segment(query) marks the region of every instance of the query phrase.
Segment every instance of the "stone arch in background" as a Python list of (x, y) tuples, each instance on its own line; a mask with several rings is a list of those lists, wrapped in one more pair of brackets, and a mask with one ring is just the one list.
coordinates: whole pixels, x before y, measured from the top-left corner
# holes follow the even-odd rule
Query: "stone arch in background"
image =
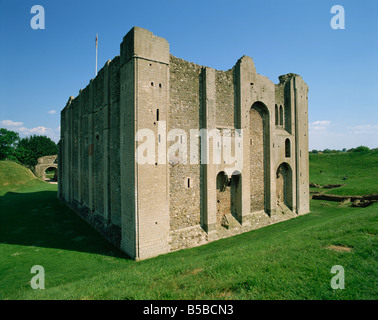
[(45, 156), (38, 159), (38, 163), (35, 167), (35, 172), (38, 177), (44, 180), (48, 180), (46, 178), (46, 171), (49, 169), (55, 170), (54, 180), (57, 181), (58, 179), (58, 164), (57, 155), (53, 155), (49, 156)]

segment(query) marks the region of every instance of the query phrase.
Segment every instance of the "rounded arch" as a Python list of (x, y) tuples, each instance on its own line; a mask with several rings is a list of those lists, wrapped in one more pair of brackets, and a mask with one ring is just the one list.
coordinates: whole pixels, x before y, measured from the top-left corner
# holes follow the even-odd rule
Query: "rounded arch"
[(286, 138), (285, 143), (285, 156), (286, 158), (291, 157), (291, 143), (289, 138)]
[(258, 111), (261, 115), (262, 117), (263, 115), (269, 117), (269, 110), (265, 103), (261, 101), (256, 101), (252, 104), (251, 109), (251, 110), (254, 109)]
[(216, 189), (222, 192), (223, 192), (225, 188), (228, 184), (228, 177), (225, 171), (221, 171), (217, 174), (216, 181)]
[(282, 162), (278, 167), (276, 171), (276, 197), (278, 206), (283, 205), (287, 206), (291, 211), (293, 207), (293, 199), (292, 176), (292, 170), (290, 166), (287, 162)]
[(252, 104), (250, 111), (250, 121), (249, 125), (250, 133), (250, 138), (252, 142), (249, 152), (250, 156), (250, 212), (256, 212), (265, 210), (267, 213), (269, 210), (269, 205), (270, 199), (269, 195), (270, 181), (270, 151), (270, 112), (266, 105), (262, 101), (258, 101)]
[(234, 170), (232, 173), (232, 176), (236, 175), (234, 176), (240, 176), (241, 174), (242, 173), (238, 170)]
[(56, 182), (58, 178), (58, 170), (57, 155), (50, 155), (52, 156), (47, 156), (41, 157), (37, 160), (37, 164), (35, 168), (36, 175), (40, 178), (44, 180), (52, 180), (50, 179), (46, 179), (46, 171), (49, 169), (54, 171), (54, 173), (52, 177)]
[(230, 177), (228, 176), (225, 171), (221, 171), (217, 174), (216, 179), (216, 193), (217, 205), (216, 203), (217, 210), (216, 221), (218, 225), (228, 228), (230, 222), (235, 218), (240, 224), (241, 218), (241, 175), (239, 171), (235, 170)]
[(56, 166), (49, 166), (45, 168), (43, 175), (43, 179), (47, 181), (53, 182), (57, 182), (58, 180), (58, 170)]

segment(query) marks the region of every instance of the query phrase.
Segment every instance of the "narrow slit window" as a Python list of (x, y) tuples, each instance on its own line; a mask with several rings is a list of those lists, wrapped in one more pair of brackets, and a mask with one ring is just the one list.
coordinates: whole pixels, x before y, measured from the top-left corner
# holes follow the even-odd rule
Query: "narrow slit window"
[(279, 124), (279, 120), (278, 107), (276, 103), (275, 108), (275, 125), (278, 125)]
[(188, 178), (187, 181), (187, 188), (190, 188), (190, 178)]
[(159, 109), (157, 109), (156, 114), (156, 121), (159, 121)]
[(291, 153), (290, 141), (291, 140), (287, 139), (285, 141), (285, 157), (288, 157), (286, 158), (290, 157)]

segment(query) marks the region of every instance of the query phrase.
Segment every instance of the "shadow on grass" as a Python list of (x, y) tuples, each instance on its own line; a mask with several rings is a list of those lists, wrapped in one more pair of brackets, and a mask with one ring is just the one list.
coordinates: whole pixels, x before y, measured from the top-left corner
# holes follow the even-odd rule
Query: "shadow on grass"
[(0, 243), (4, 243), (38, 247), (53, 248), (99, 254), (104, 255), (129, 259), (124, 253), (106, 240), (95, 230), (72, 210), (57, 198), (57, 191), (42, 191), (31, 193), (22, 193), (8, 192), (4, 196), (0, 196)]

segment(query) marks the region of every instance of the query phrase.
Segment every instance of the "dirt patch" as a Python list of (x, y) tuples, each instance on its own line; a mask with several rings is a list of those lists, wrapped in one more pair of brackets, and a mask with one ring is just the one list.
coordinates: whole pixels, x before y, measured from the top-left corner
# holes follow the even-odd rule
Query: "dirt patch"
[(339, 205), (342, 205), (347, 204), (351, 202), (351, 199), (349, 198), (344, 200), (340, 202), (339, 201)]
[(352, 250), (352, 248), (346, 246), (338, 245), (330, 245), (332, 246), (328, 246), (327, 249), (332, 250), (338, 252), (351, 252)]
[(331, 189), (340, 187), (344, 185), (345, 184), (329, 184), (322, 186), (322, 188), (327, 189)]
[(319, 193), (318, 194), (314, 194), (312, 197), (312, 199), (319, 200), (335, 201), (339, 202), (343, 201), (347, 199), (350, 199), (350, 197), (337, 195), (331, 195)]
[(197, 274), (201, 272), (205, 270), (201, 268), (197, 268), (199, 269), (195, 269), (189, 273), (196, 275), (194, 274)]
[(309, 186), (311, 188), (321, 188), (321, 185), (314, 183), (310, 183)]
[(378, 201), (378, 194), (374, 194), (361, 196), (344, 196), (328, 194), (317, 193), (312, 195), (312, 199), (317, 200), (336, 201), (342, 203), (340, 204), (345, 204), (349, 202), (352, 202), (352, 207), (366, 207)]
[(315, 183), (310, 183), (309, 186), (310, 188), (314, 188), (329, 189), (337, 188), (346, 185), (344, 184), (327, 184), (323, 186)]
[(353, 202), (351, 206), (354, 207), (365, 207), (369, 206), (374, 202), (371, 200), (358, 200), (358, 199), (354, 201)]

